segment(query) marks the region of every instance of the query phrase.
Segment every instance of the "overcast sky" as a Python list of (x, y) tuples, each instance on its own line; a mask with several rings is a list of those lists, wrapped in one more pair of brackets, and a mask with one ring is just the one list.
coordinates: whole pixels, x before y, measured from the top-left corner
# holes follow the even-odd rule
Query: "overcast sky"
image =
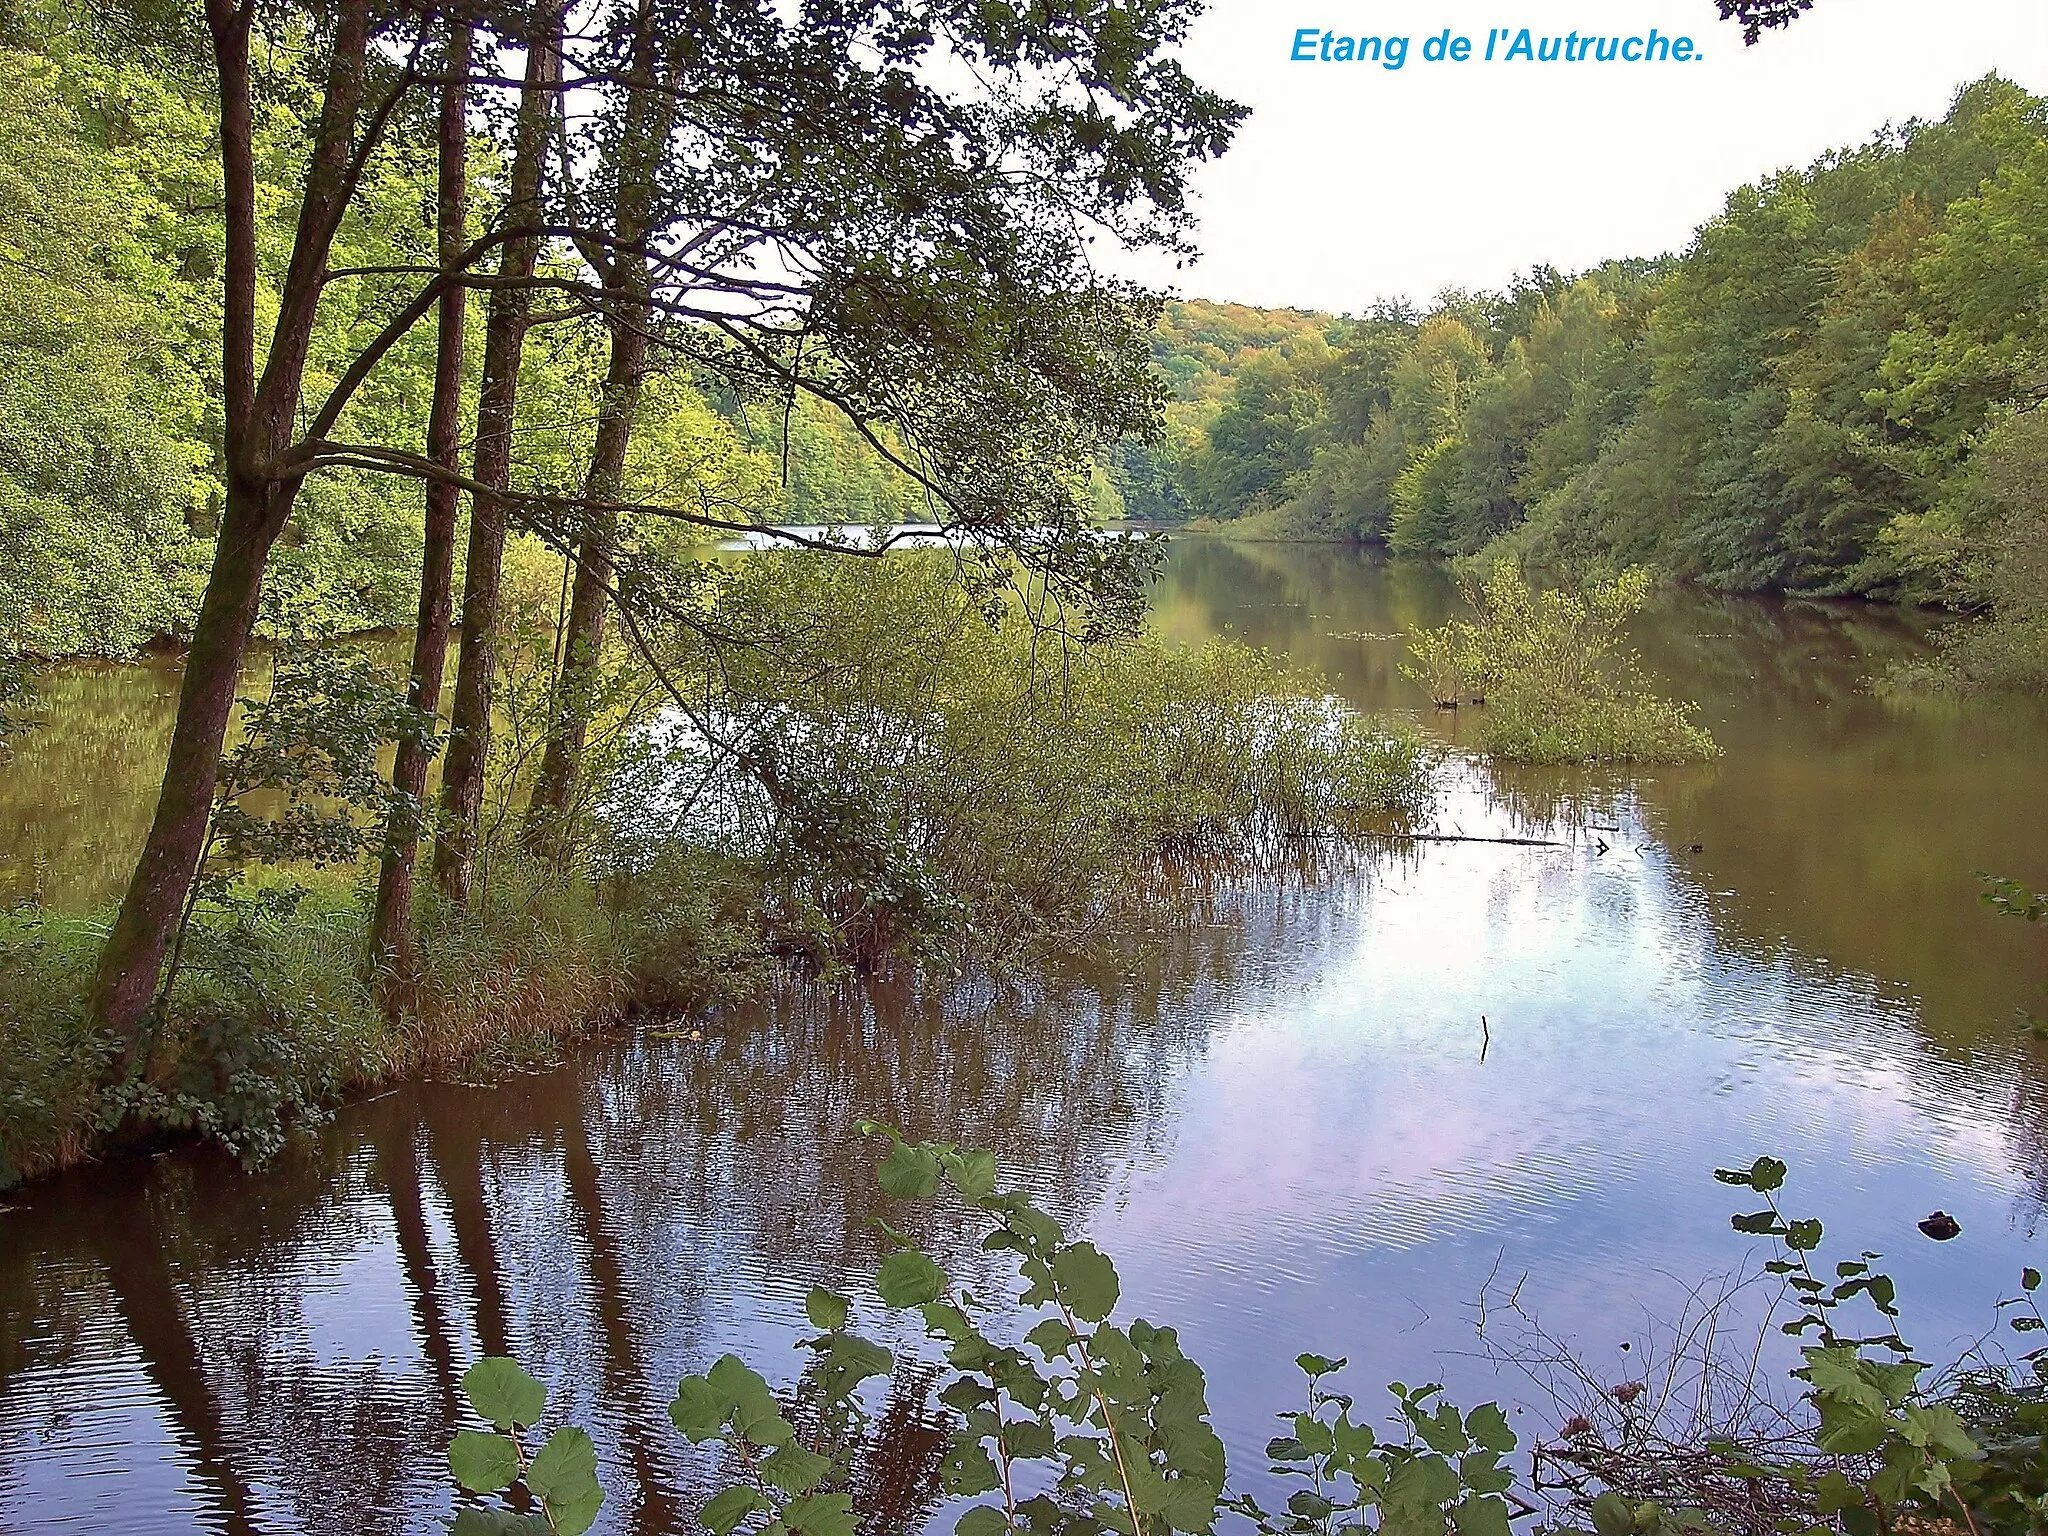
[[(1424, 300), (1447, 286), (1492, 287), (1537, 262), (1574, 270), (1608, 257), (1678, 250), (1735, 186), (1914, 116), (1940, 116), (1958, 86), (1993, 69), (2048, 94), (2048, 0), (1820, 0), (1805, 19), (1747, 49), (1710, 0), (1213, 0), (1183, 52), (1192, 73), (1254, 109), (1228, 156), (1197, 173), (1201, 260), (1185, 271), (1142, 259), (1123, 263), (1130, 274), (1192, 296), (1353, 312), (1386, 295)], [(1489, 29), (1529, 27), (1534, 33), (1689, 34), (1705, 57), (1684, 65), (1424, 63), (1421, 40), (1449, 28), (1483, 49)], [(1297, 28), (1411, 37), (1406, 66), (1290, 62)]]

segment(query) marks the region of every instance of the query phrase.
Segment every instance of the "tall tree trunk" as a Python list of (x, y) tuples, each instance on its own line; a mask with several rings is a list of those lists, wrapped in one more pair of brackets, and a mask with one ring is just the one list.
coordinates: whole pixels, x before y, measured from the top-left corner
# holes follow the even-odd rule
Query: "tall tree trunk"
[[(529, 851), (551, 859), (561, 856), (595, 702), (606, 615), (614, 573), (617, 519), (613, 512), (592, 510), (578, 544), (573, 585), (548, 740), (522, 834)], [(616, 503), (620, 496), (625, 461), (645, 371), (647, 347), (644, 275), (634, 303), (612, 325), (608, 371), (584, 494), (592, 503)]]
[(605, 272), (609, 359), (584, 495), (591, 506), (577, 544), (575, 579), (545, 752), (522, 832), (524, 844), (538, 856), (559, 860), (565, 851), (569, 817), (595, 703), (605, 616), (614, 571), (617, 514), (601, 509), (620, 500), (626, 458), (646, 370), (652, 314), (648, 260), (641, 247), (648, 233), (656, 191), (655, 174), (675, 117), (670, 94), (655, 88), (657, 46), (650, 3), (641, 0), (636, 20), (630, 93), (620, 140), (620, 166), (611, 229), (616, 239)]
[[(271, 507), (275, 497), (267, 486), (230, 479), (215, 556), (189, 648), (160, 796), (150, 831), (99, 960), (93, 999), (94, 1016), (119, 1032), (131, 1054), (140, 1045), (140, 1025), (153, 1003), (167, 946), (195, 876), (209, 824), (221, 750), (257, 613), (264, 565), (281, 523)], [(147, 1062), (130, 1061), (130, 1069), (145, 1069)]]
[[(453, 561), (460, 495), (452, 482), (430, 481), (425, 486), (424, 545), (419, 605), (408, 694), (410, 703), (430, 719), (438, 714), (451, 624)], [(386, 1005), (396, 1008), (418, 973), (412, 922), (415, 860), (421, 829), (414, 816), (395, 813), (385, 838), (370, 934), (370, 967), (391, 977)], [(471, 30), (466, 22), (450, 19), (446, 80), (438, 119), (438, 235), (440, 263), (445, 270), (458, 262), (467, 238), (467, 115)], [(455, 283), (439, 296), (435, 379), (428, 431), (428, 457), (452, 475), (460, 470), (460, 416), (467, 289)], [(406, 739), (397, 749), (392, 786), (413, 805), (423, 804), (431, 751), (421, 742)]]
[[(530, 292), (525, 285), (535, 270), (540, 244), (538, 235), (513, 238), (505, 245), (489, 307), (472, 474), (477, 490), (473, 495), (461, 611), (460, 646), (451, 725), (441, 784), (442, 823), (435, 850), (434, 873), (446, 896), (466, 904), (472, 884), (490, 748), (497, 646), (496, 624), (508, 511), (500, 492), (509, 487), (513, 428), (520, 370), (530, 311)], [(506, 221), (512, 228), (538, 223), (550, 117), (558, 85), (562, 0), (541, 0), (529, 46), (517, 125)]]
[[(565, 627), (563, 652), (554, 695), (554, 709), (540, 771), (528, 807), (521, 840), (535, 856), (557, 861), (566, 851), (570, 816), (600, 678), (598, 667), (614, 565), (616, 517), (592, 515), (592, 525), (578, 542), (572, 591)], [(629, 428), (621, 425), (613, 434), (622, 440)], [(600, 435), (612, 417), (601, 418)]]
[(257, 613), (263, 575), (272, 548), (288, 517), (302, 474), (279, 466), (292, 441), (329, 252), (353, 186), (356, 123), (363, 93), (369, 30), (368, 0), (345, 0), (339, 8), (293, 247), (279, 295), (278, 316), (260, 379), (256, 372), (257, 244), (250, 39), (255, 7), (230, 0), (205, 0), (219, 86), (226, 245), (223, 338), (223, 422), (227, 467), (226, 501), (211, 573), (195, 625), (156, 813), (118, 916), (100, 955), (92, 1001), (93, 1016), (121, 1039), (128, 1071), (147, 1067), (136, 1058), (172, 931), (195, 877), (211, 812), (221, 747)]

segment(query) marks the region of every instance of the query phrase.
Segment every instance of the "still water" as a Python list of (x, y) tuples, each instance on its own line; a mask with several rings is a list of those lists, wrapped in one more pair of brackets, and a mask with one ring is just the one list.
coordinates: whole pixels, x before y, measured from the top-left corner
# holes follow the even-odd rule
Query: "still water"
[[(1726, 1226), (1732, 1200), (1709, 1171), (1769, 1151), (1793, 1165), (1788, 1207), (1824, 1216), (1843, 1249), (1883, 1249), (1922, 1356), (1944, 1361), (1993, 1326), (1993, 1304), (2048, 1247), (2035, 1233), (2048, 1185), (2048, 1060), (2011, 1025), (2048, 973), (2041, 936), (1975, 903), (1978, 868), (2048, 883), (2048, 714), (2031, 704), (1895, 705), (1869, 692), (1870, 677), (1925, 645), (1922, 625), (1883, 610), (1681, 596), (1644, 617), (1638, 643), (1668, 689), (1696, 699), (1727, 755), (1709, 766), (1620, 775), (1490, 772), (1453, 757), (1445, 767), (1441, 833), (1546, 839), (1560, 847), (1430, 841), (1206, 892), (1164, 908), (1112, 956), (1019, 986), (786, 993), (688, 1035), (612, 1041), (499, 1087), (421, 1084), (363, 1103), (257, 1176), (198, 1152), (91, 1172), (28, 1190), (0, 1220), (0, 1531), (400, 1532), (436, 1529), (451, 1504), (442, 1457), (462, 1368), (479, 1353), (517, 1352), (597, 1438), (613, 1491), (600, 1530), (683, 1531), (717, 1468), (679, 1441), (663, 1411), (678, 1377), (734, 1347), (786, 1386), (799, 1375), (803, 1291), (813, 1279), (852, 1287), (861, 1321), (908, 1353), (915, 1343), (862, 1289), (883, 1204), (849, 1126), (863, 1114), (1000, 1152), (1004, 1169), (1119, 1259), (1127, 1314), (1173, 1323), (1206, 1371), (1234, 1467), (1255, 1467), (1275, 1412), (1296, 1403), (1295, 1353), (1347, 1354), (1362, 1399), (1393, 1377), (1529, 1406), (1517, 1428), (1541, 1425), (1535, 1389), (1488, 1363), (1474, 1323), (1512, 1290), (1605, 1381), (1624, 1381), (1691, 1285), (1767, 1255)], [(1186, 639), (1224, 631), (1292, 655), (1357, 705), (1409, 714), (1454, 743), (1460, 727), (1399, 676), (1400, 631), (1441, 618), (1455, 600), (1442, 576), (1335, 549), (1178, 542), (1155, 601), (1160, 625)], [(0, 784), (0, 883), (81, 907), (114, 888), (148, 807), (175, 674), (154, 667), (72, 671), (52, 681), (52, 719)], [(935, 1508), (927, 1381), (906, 1370), (891, 1385), (888, 1438), (866, 1470), (874, 1504), (899, 1525)], [(940, 1221), (922, 1228), (933, 1250), (973, 1272), (972, 1243)], [(1958, 1241), (1928, 1243), (1913, 1222), (1940, 1206), (1963, 1223)]]

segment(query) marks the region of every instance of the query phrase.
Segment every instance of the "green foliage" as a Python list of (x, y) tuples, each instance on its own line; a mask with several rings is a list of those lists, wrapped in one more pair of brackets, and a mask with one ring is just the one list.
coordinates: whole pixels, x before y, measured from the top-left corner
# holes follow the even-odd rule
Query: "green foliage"
[(1974, 621), (1953, 625), (1939, 636), (1936, 652), (1924, 661), (1895, 671), (1890, 682), (1909, 689), (2048, 692), (2048, 415), (2036, 407), (2000, 420), (1980, 439), (1970, 459), (1948, 482), (1939, 501), (1922, 516), (1898, 519), (1886, 533), (1900, 560), (1953, 602), (1981, 611)]
[[(1293, 1434), (1269, 1447), (1278, 1474), (1306, 1482), (1283, 1513), (1267, 1514), (1250, 1495), (1226, 1496), (1226, 1451), (1210, 1422), (1205, 1379), (1171, 1330), (1140, 1319), (1117, 1325), (1118, 1277), (1111, 1261), (1019, 1192), (999, 1189), (993, 1156), (941, 1143), (907, 1141), (890, 1128), (866, 1121), (859, 1128), (889, 1148), (877, 1171), (882, 1189), (900, 1200), (927, 1201), (945, 1192), (983, 1232), (982, 1251), (1005, 1257), (1014, 1270), (1013, 1303), (965, 1290), (891, 1225), (876, 1287), (884, 1306), (917, 1314), (947, 1367), (937, 1398), (951, 1420), (938, 1480), (946, 1494), (970, 1502), (954, 1527), (965, 1536), (1210, 1533), (1224, 1515), (1243, 1515), (1271, 1534), (1379, 1530), (1402, 1536), (1503, 1536), (1508, 1527), (1506, 1458), (1517, 1441), (1495, 1404), (1462, 1414), (1430, 1388), (1394, 1387), (1402, 1438), (1383, 1442), (1351, 1419), (1351, 1401), (1324, 1384), (1345, 1362), (1300, 1356), (1311, 1392), (1307, 1411), (1287, 1417)], [(669, 1418), (690, 1445), (715, 1448), (728, 1481), (698, 1512), (711, 1536), (854, 1536), (853, 1460), (871, 1420), (863, 1384), (889, 1374), (897, 1362), (886, 1348), (849, 1331), (850, 1301), (815, 1285), (808, 1296), (811, 1411), (794, 1417), (761, 1376), (732, 1354), (678, 1383)], [(495, 1493), (517, 1484), (521, 1454), (515, 1436), (461, 1433), (450, 1450), (451, 1472), (466, 1489)], [(1034, 1320), (1018, 1341), (993, 1327), (1015, 1307)], [(545, 1499), (537, 1454), (524, 1482)], [(518, 1381), (509, 1360), (484, 1364)]]
[(526, 1433), (542, 1418), (547, 1389), (509, 1358), (491, 1357), (478, 1361), (461, 1378), (465, 1397), (478, 1416), (495, 1427), (492, 1433), (462, 1430), (453, 1438), (447, 1457), (451, 1475), (469, 1493), (487, 1496), (523, 1489), (538, 1514), (524, 1514), (492, 1505), (469, 1505), (459, 1512), (451, 1528), (462, 1536), (513, 1536), (533, 1531), (554, 1536), (581, 1536), (595, 1521), (605, 1499), (598, 1481), (595, 1446), (586, 1432), (576, 1427), (561, 1427), (529, 1454)]
[(1395, 311), (1330, 326), (1328, 344), (1264, 353), (1237, 374), (1182, 472), (1207, 514), (1224, 520), (1284, 510), (1279, 529), (1391, 540), (1397, 549), (1430, 554), (1512, 553), (1534, 564), (1588, 570), (1638, 564), (1721, 588), (1926, 597), (1993, 609), (1997, 622), (1964, 633), (1946, 659), (1945, 678), (1981, 686), (2039, 686), (2048, 669), (2048, 623), (2042, 616), (2041, 430), (2030, 407), (2048, 367), (2040, 301), (2048, 263), (2048, 106), (1996, 76), (1960, 90), (1944, 119), (1914, 122), (1736, 192), (1677, 260), (1609, 263), (1573, 279), (1538, 270), (1499, 295), (1449, 295), (1421, 322)]
[(2013, 916), (2029, 922), (2038, 922), (2048, 917), (2048, 893), (2036, 891), (2012, 879), (1981, 874), (1979, 878), (1984, 887), (1979, 898), (1985, 905), (2004, 915)]
[[(1781, 1326), (1788, 1335), (1814, 1340), (1802, 1346), (1803, 1364), (1792, 1373), (1806, 1384), (1816, 1418), (1811, 1442), (1823, 1459), (1757, 1464), (1756, 1475), (1786, 1479), (1823, 1518), (1838, 1517), (1849, 1536), (1869, 1536), (1892, 1527), (1901, 1510), (1958, 1511), (1968, 1522), (1971, 1492), (1983, 1478), (1983, 1454), (1952, 1405), (1932, 1399), (1920, 1380), (1927, 1368), (1899, 1336), (1895, 1284), (1871, 1266), (1880, 1255), (1868, 1252), (1833, 1265), (1832, 1280), (1815, 1271), (1823, 1224), (1812, 1218), (1787, 1219), (1776, 1196), (1788, 1173), (1783, 1162), (1764, 1156), (1746, 1170), (1716, 1170), (1716, 1179), (1762, 1195), (1764, 1209), (1731, 1218), (1736, 1231), (1777, 1238), (1782, 1251), (1765, 1269), (1782, 1278), (1795, 1300), (1795, 1315)], [(1875, 1316), (1876, 1332), (1857, 1336), (1846, 1331), (1845, 1310), (1860, 1299)]]
[(207, 381), (196, 344), (211, 323), (197, 289), (181, 275), (213, 259), (203, 223), (183, 216), (183, 206), (219, 202), (205, 168), (204, 118), (175, 87), (137, 67), (0, 49), (0, 283), (0, 552), (10, 576), (0, 587), (0, 644), (35, 654), (117, 654), (185, 622), (203, 578), (205, 550), (186, 525), (205, 505)]
[[(1224, 1449), (1210, 1422), (1205, 1377), (1166, 1326), (1114, 1322), (1121, 1294), (1113, 1262), (1018, 1192), (999, 1189), (993, 1158), (861, 1122), (887, 1148), (876, 1173), (883, 1192), (905, 1201), (947, 1200), (984, 1233), (979, 1247), (1013, 1267), (1012, 1300), (964, 1289), (888, 1220), (876, 1291), (883, 1306), (917, 1314), (944, 1365), (936, 1398), (949, 1412), (939, 1486), (966, 1505), (954, 1527), (965, 1536), (1068, 1532), (1163, 1536), (1242, 1521), (1266, 1536), (1506, 1536), (1514, 1519), (1543, 1514), (1514, 1491), (1517, 1437), (1498, 1403), (1461, 1411), (1434, 1385), (1392, 1384), (1391, 1432), (1375, 1429), (1333, 1383), (1345, 1359), (1298, 1355), (1308, 1395), (1266, 1447), (1267, 1483), (1293, 1487), (1279, 1509), (1232, 1485)], [(1821, 1222), (1783, 1213), (1787, 1165), (1769, 1156), (1714, 1176), (1761, 1198), (1762, 1209), (1733, 1218), (1737, 1231), (1775, 1238), (1781, 1251), (1766, 1267), (1793, 1300), (1783, 1331), (1804, 1341), (1795, 1370), (1808, 1414), (1774, 1407), (1757, 1428), (1719, 1434), (1695, 1415), (1690, 1443), (1611, 1449), (1583, 1417), (1540, 1451), (1547, 1466), (1599, 1468), (1592, 1480), (1537, 1485), (1572, 1490), (1565, 1523), (1536, 1526), (1577, 1536), (1872, 1536), (1956, 1526), (1986, 1536), (2037, 1536), (2048, 1513), (2048, 1388), (1987, 1367), (1934, 1380), (1898, 1335), (1896, 1290), (1868, 1252), (1823, 1268)], [(861, 1526), (853, 1464), (873, 1417), (863, 1386), (897, 1368), (890, 1351), (848, 1329), (856, 1308), (846, 1296), (813, 1285), (802, 1413), (735, 1355), (679, 1382), (669, 1418), (690, 1445), (714, 1449), (723, 1482), (697, 1516), (712, 1536), (851, 1536)], [(524, 1462), (507, 1424), (539, 1416), (541, 1389), (507, 1360), (485, 1365), (521, 1396), (517, 1404), (475, 1402), (502, 1434), (458, 1433), (449, 1461), (459, 1483), (482, 1493), (512, 1488)], [(2018, 1334), (2042, 1332), (2039, 1271), (2028, 1269), (2010, 1307)], [(1648, 1428), (1628, 1415), (1645, 1382), (1606, 1391), (1639, 1436)], [(538, 1457), (525, 1482), (545, 1498)], [(1875, 1331), (1857, 1334), (1850, 1314), (1874, 1319)]]
[(1228, 1505), (1268, 1536), (1330, 1536), (1338, 1532), (1380, 1531), (1389, 1536), (1507, 1536), (1511, 1514), (1503, 1497), (1516, 1481), (1503, 1462), (1519, 1444), (1498, 1404), (1486, 1403), (1465, 1415), (1441, 1396), (1442, 1388), (1434, 1384), (1412, 1389), (1399, 1382), (1391, 1384), (1402, 1440), (1381, 1440), (1369, 1425), (1352, 1421), (1353, 1399), (1323, 1384), (1348, 1362), (1304, 1353), (1296, 1362), (1309, 1381), (1306, 1410), (1281, 1417), (1289, 1432), (1271, 1441), (1266, 1450), (1276, 1477), (1302, 1482), (1281, 1511), (1266, 1511), (1251, 1494), (1240, 1495)]
[[(250, 883), (251, 868), (304, 865), (315, 869), (352, 866), (393, 827), (418, 829), (424, 813), (418, 801), (392, 787), (380, 771), (380, 755), (403, 741), (431, 749), (433, 722), (407, 701), (404, 685), (361, 650), (302, 644), (286, 648), (273, 662), (268, 690), (262, 699), (244, 699), (240, 742), (222, 758), (196, 877), (187, 894), (161, 986), (159, 1019), (187, 966), (245, 986), (253, 981), (252, 956), (262, 951), (262, 925), (293, 919), (304, 888), (291, 883)], [(195, 919), (208, 908), (224, 921), (195, 926)]]
[[(1148, 636), (1085, 643), (1050, 627), (1036, 590), (1022, 598), (964, 588), (949, 556), (901, 554), (879, 562), (786, 553), (749, 559), (706, 588), (698, 617), (659, 639), (660, 668), (680, 718), (642, 738), (646, 756), (611, 782), (599, 862), (626, 885), (647, 890), (662, 859), (717, 859), (754, 872), (771, 948), (824, 965), (908, 961), (941, 966), (1084, 949), (1114, 911), (1146, 897), (1163, 873), (1199, 860), (1249, 867), (1290, 833), (1368, 828), (1418, 811), (1427, 796), (1426, 756), (1418, 739), (1341, 708), (1319, 684), (1248, 648), (1223, 642), (1188, 650)], [(736, 653), (716, 643), (726, 631), (757, 636), (754, 648)]]
[(1492, 756), (1523, 762), (1618, 761), (1685, 762), (1719, 755), (1711, 738), (1690, 720), (1690, 707), (1663, 700), (1648, 690), (1625, 634), (1626, 621), (1647, 601), (1651, 576), (1639, 567), (1575, 592), (1533, 589), (1515, 566), (1501, 560), (1482, 584), (1466, 588), (1476, 617), (1417, 633), (1410, 641), (1411, 662), (1403, 669), (1428, 689), (1439, 704), (1455, 704), (1462, 690), (1485, 707), (1480, 729), (1480, 746)]

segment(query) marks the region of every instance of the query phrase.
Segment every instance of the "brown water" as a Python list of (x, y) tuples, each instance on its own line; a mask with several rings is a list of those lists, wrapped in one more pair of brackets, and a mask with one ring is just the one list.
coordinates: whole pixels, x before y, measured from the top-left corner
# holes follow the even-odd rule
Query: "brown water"
[[(0, 1219), (0, 1530), (385, 1532), (434, 1529), (450, 1505), (442, 1451), (466, 1361), (512, 1348), (596, 1434), (614, 1493), (601, 1530), (679, 1530), (716, 1469), (678, 1440), (663, 1413), (677, 1377), (736, 1347), (782, 1385), (796, 1380), (807, 1284), (848, 1283), (875, 1332), (912, 1346), (861, 1287), (883, 1205), (848, 1127), (862, 1114), (1001, 1151), (1004, 1167), (1119, 1257), (1128, 1312), (1174, 1323), (1203, 1365), (1234, 1465), (1253, 1467), (1302, 1348), (1350, 1356), (1361, 1397), (1389, 1378), (1445, 1380), (1464, 1398), (1531, 1396), (1477, 1358), (1472, 1324), (1481, 1290), (1511, 1284), (1617, 1382), (1635, 1368), (1619, 1347), (1694, 1280), (1753, 1255), (1709, 1169), (1770, 1150), (1793, 1164), (1792, 1207), (1822, 1213), (1845, 1246), (1885, 1249), (1923, 1355), (1942, 1359), (1984, 1330), (2026, 1261), (2048, 1180), (2048, 1061), (2010, 1026), (2048, 971), (2042, 936), (1976, 905), (1976, 868), (2048, 882), (2048, 832), (2039, 813), (2048, 716), (2032, 705), (1893, 706), (1866, 690), (1873, 673), (1924, 644), (1919, 625), (1881, 610), (1678, 597), (1644, 619), (1639, 642), (1667, 685), (1696, 699), (1728, 755), (1709, 767), (1604, 776), (1446, 768), (1443, 831), (1556, 837), (1566, 848), (1434, 843), (1164, 907), (1118, 958), (1009, 989), (793, 991), (688, 1038), (618, 1040), (497, 1088), (421, 1084), (358, 1106), (261, 1175), (191, 1152), (39, 1186)], [(1326, 670), (1345, 697), (1457, 734), (1398, 674), (1400, 629), (1437, 620), (1452, 599), (1442, 575), (1334, 550), (1185, 541), (1176, 546), (1156, 610), (1173, 634), (1236, 633)], [(154, 792), (149, 754), (167, 726), (169, 670), (70, 671), (53, 681), (53, 721), (0, 783), (6, 881), (74, 906), (114, 889)], [(907, 1372), (894, 1383), (890, 1440), (871, 1465), (879, 1503), (910, 1524), (933, 1507), (922, 1382)], [(1962, 1220), (1961, 1240), (1929, 1244), (1912, 1223), (1939, 1205)], [(933, 1248), (977, 1263), (942, 1225)]]

